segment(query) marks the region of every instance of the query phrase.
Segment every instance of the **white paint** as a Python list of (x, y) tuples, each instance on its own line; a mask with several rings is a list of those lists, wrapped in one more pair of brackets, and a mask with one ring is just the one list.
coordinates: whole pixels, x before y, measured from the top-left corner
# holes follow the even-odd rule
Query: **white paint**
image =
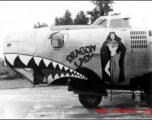
[(7, 54), (5, 55), (7, 59), (12, 66), (14, 66), (14, 64), (15, 58), (19, 55), (17, 54)]
[(76, 74), (79, 76), (81, 76), (81, 74), (79, 73)]
[(56, 68), (57, 63), (52, 61), (53, 67)]
[(57, 73), (54, 77), (55, 80), (59, 78), (59, 75)]
[(64, 76), (69, 77), (70, 77), (70, 75), (68, 73)]
[(43, 82), (47, 82), (47, 78), (45, 76), (43, 79)]
[(37, 65), (38, 67), (39, 65), (39, 64), (42, 59), (43, 58), (38, 57), (34, 57), (35, 62)]
[(19, 55), (20, 60), (27, 66), (32, 57), (30, 56), (23, 55)]
[(52, 75), (51, 73), (48, 77), (48, 84), (52, 83), (54, 80), (52, 76)]
[(47, 68), (48, 66), (51, 62), (50, 60), (44, 59), (43, 60), (45, 64)]
[(60, 64), (59, 65), (60, 70), (62, 70), (63, 66), (64, 65)]
[(69, 68), (65, 66), (64, 65), (64, 69), (67, 71)]
[(80, 78), (80, 76), (77, 76), (77, 78)]
[(64, 77), (64, 76), (63, 72), (60, 77)]
[(72, 68), (71, 70), (70, 68), (70, 72), (73, 72)]
[(31, 68), (27, 68), (31, 70), (29, 71), (26, 70), (28, 69), (21, 68), (13, 68), (17, 71), (27, 79), (33, 83), (34, 83), (34, 70)]

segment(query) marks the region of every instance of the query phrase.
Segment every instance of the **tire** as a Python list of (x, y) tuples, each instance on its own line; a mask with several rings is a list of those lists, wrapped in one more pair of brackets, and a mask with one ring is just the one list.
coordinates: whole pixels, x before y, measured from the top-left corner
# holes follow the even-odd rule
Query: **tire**
[(142, 96), (141, 94), (140, 99), (143, 100), (144, 98), (143, 94)]
[(132, 99), (135, 99), (135, 94), (132, 94)]
[(102, 96), (90, 95), (79, 94), (79, 100), (82, 105), (87, 108), (96, 108), (100, 103), (102, 99)]

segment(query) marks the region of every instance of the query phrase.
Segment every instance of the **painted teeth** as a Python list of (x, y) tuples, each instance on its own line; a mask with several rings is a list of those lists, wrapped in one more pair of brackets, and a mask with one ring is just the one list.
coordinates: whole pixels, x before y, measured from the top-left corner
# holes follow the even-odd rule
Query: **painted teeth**
[(56, 79), (60, 78), (57, 73), (54, 78), (55, 79)]
[[(51, 74), (49, 77), (49, 79), (52, 80), (57, 79), (61, 77), (75, 77), (77, 78), (86, 80), (87, 78), (81, 74), (77, 72), (72, 69), (71, 69), (68, 67), (54, 61), (43, 58), (37, 57), (28, 56), (24, 55), (14, 54), (5, 54), (5, 56), (8, 62), (13, 66), (14, 66), (14, 62), (15, 60), (19, 55), (19, 58), (22, 62), (24, 64), (27, 66), (31, 59), (33, 58), (37, 66), (39, 66), (42, 59), (43, 61), (47, 68), (51, 62), (55, 70), (57, 65), (58, 65), (60, 70), (62, 70), (64, 67), (65, 72), (66, 71), (70, 70), (70, 73), (74, 73), (70, 76), (70, 74), (68, 73), (65, 75), (62, 73), (60, 76), (56, 74), (54, 77), (54, 79), (53, 79)], [(51, 82), (50, 80), (49, 82)]]
[(14, 62), (16, 58), (18, 55), (16, 54), (6, 54), (6, 56), (5, 54), (6, 58), (13, 67), (14, 63)]
[(63, 69), (61, 68), (65, 67), (61, 64), (59, 64), (60, 71), (61, 70)]
[(69, 77), (70, 77), (70, 75), (68, 73), (64, 76)]
[(75, 77), (72, 73), (71, 77)]
[(52, 62), (54, 68), (56, 68), (57, 64), (56, 62)]
[(48, 77), (48, 82), (49, 84), (53, 82), (55, 80), (59, 78), (68, 77), (73, 77), (86, 80), (87, 79), (83, 76), (79, 77), (81, 76), (77, 76), (73, 74), (70, 76), (68, 72), (65, 76), (63, 73), (59, 76), (58, 74), (55, 74), (54, 78), (53, 78), (51, 73)]
[(75, 74), (78, 72), (74, 71), (74, 75)]
[(70, 69), (70, 72), (73, 72), (75, 70)]
[(80, 78), (78, 75), (77, 78)]
[(60, 77), (64, 77), (64, 76), (63, 72)]
[(65, 66), (64, 65), (64, 69), (67, 71), (69, 68)]
[(44, 62), (46, 66), (47, 68), (48, 66), (51, 62), (50, 60), (44, 59)]
[(48, 77), (48, 84), (52, 83), (54, 80), (52, 76), (52, 75), (51, 73)]
[(19, 55), (20, 60), (27, 66), (32, 57), (30, 56)]
[(38, 67), (39, 65), (39, 64), (42, 59), (43, 58), (35, 57), (34, 58), (35, 62), (37, 65)]

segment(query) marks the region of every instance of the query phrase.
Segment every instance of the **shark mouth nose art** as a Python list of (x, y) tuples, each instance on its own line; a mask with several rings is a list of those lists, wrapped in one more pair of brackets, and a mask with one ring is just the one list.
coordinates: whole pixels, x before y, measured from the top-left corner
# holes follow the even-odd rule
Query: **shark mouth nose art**
[(59, 78), (68, 77), (72, 77), (80, 79), (87, 80), (87, 78), (83, 75), (72, 69), (62, 64), (55, 61), (44, 58), (27, 55), (17, 54), (5, 54), (4, 57), (5, 55), (5, 60), (7, 64), (10, 64), (8, 65), (12, 67), (29, 68), (40, 68), (45, 69), (58, 70), (62, 73), (60, 75), (56, 73), (56, 74), (51, 76), (54, 80)]

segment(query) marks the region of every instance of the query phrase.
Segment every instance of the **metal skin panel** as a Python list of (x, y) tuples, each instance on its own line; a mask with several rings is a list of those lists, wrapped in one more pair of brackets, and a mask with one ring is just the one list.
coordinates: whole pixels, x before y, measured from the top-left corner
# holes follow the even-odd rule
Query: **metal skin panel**
[[(143, 49), (143, 48), (134, 49), (132, 53), (131, 40), (131, 36), (133, 31), (138, 31), (132, 28), (127, 28), (124, 30), (120, 28), (114, 29), (107, 28), (91, 29), (81, 29), (77, 30), (77, 29), (73, 30), (53, 31), (48, 28), (41, 28), (39, 29), (34, 29), (29, 32), (18, 33), (8, 37), (4, 43), (4, 54), (10, 66), (15, 67), (30, 67), (37, 68), (38, 66), (42, 69), (49, 67), (50, 63), (55, 68), (58, 63), (58, 69), (65, 72), (59, 74), (55, 74), (52, 76), (51, 72), (47, 77), (55, 80), (67, 75), (67, 77), (73, 77), (72, 73), (76, 73), (74, 77), (84, 80), (88, 79), (87, 78), (74, 70), (80, 67), (84, 67), (88, 68), (92, 70), (102, 79), (102, 72), (101, 65), (100, 50), (103, 43), (106, 39), (110, 31), (115, 31), (117, 35), (122, 39), (122, 42), (125, 46), (127, 50), (126, 53), (124, 66), (125, 70), (125, 82), (120, 84), (129, 84), (130, 77), (138, 76), (152, 71), (151, 64), (152, 66), (151, 48), (150, 39), (151, 38), (147, 37), (147, 48)], [(60, 48), (52, 48), (51, 42), (50, 35), (57, 32), (64, 35), (68, 35), (64, 42), (64, 46)], [(18, 55), (18, 58), (23, 63), (19, 65), (13, 63)], [(33, 66), (29, 64), (30, 60), (36, 61)], [(148, 33), (146, 29), (137, 29), (140, 31), (145, 31)], [(14, 44), (14, 41), (16, 41), (20, 44)], [(7, 47), (8, 43), (12, 44), (11, 46)], [(62, 70), (63, 66), (66, 67)], [(14, 45), (16, 49), (14, 51)], [(49, 84), (51, 80), (48, 80)], [(66, 69), (69, 70), (67, 73)]]

